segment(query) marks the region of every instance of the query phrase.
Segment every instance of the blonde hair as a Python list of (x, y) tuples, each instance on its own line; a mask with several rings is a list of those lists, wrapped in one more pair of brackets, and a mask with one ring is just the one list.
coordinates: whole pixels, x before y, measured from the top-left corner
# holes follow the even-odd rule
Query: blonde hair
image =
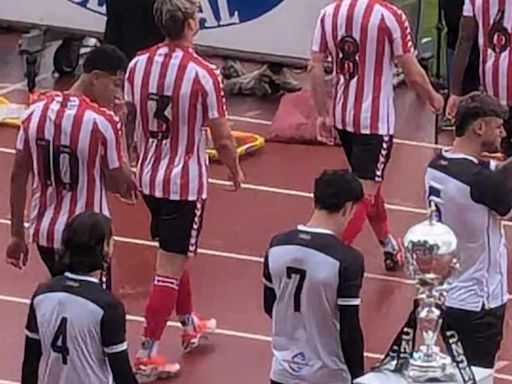
[(166, 38), (173, 41), (183, 38), (187, 21), (195, 18), (199, 6), (197, 0), (155, 0), (154, 7), (154, 17), (156, 23)]

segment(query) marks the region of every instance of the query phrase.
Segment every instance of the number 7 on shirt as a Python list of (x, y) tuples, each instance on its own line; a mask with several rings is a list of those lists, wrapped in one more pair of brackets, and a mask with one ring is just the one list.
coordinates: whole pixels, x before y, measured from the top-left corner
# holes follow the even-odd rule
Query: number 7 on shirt
[(301, 313), (301, 296), (305, 281), (306, 277), (306, 270), (299, 268), (288, 266), (286, 269), (286, 275), (287, 279), (293, 280), (294, 275), (298, 276), (297, 283), (294, 292), (294, 312)]
[(429, 185), (428, 188), (428, 200), (429, 208), (431, 204), (433, 204), (435, 209), (435, 216), (438, 221), (442, 222), (442, 214), (441, 207), (443, 203), (441, 191), (442, 190), (433, 185)]

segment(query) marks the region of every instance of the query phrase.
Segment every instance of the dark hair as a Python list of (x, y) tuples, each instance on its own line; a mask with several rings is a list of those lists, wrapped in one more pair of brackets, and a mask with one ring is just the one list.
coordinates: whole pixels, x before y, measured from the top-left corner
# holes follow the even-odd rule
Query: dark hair
[(482, 118), (494, 117), (506, 120), (508, 116), (508, 109), (500, 104), (499, 100), (490, 95), (476, 91), (478, 92), (473, 92), (461, 98), (457, 110), (455, 118), (455, 131), (456, 137), (461, 137), (465, 135), (474, 122)]
[(184, 36), (186, 23), (187, 21), (195, 18), (197, 12), (198, 6), (197, 0), (156, 0), (154, 6), (154, 14), (155, 22), (165, 37), (172, 41), (180, 40)]
[(320, 176), (316, 178), (314, 188), (314, 199), (315, 209), (324, 210), (330, 213), (337, 213), (341, 211), (347, 203), (354, 202), (358, 202), (364, 197), (363, 188), (361, 183), (356, 176), (347, 170), (324, 170)]
[(83, 63), (83, 67), (84, 73), (90, 73), (95, 70), (105, 72), (114, 75), (121, 71), (125, 71), (128, 65), (128, 60), (125, 54), (113, 45), (106, 44), (95, 48), (89, 52)]
[(106, 242), (110, 241), (113, 235), (110, 218), (102, 214), (94, 212), (83, 212), (73, 217), (66, 225), (64, 229), (62, 241), (62, 252), (66, 262), (68, 271), (72, 273), (83, 274), (89, 274), (99, 270), (103, 270), (104, 266), (105, 253), (104, 248)]

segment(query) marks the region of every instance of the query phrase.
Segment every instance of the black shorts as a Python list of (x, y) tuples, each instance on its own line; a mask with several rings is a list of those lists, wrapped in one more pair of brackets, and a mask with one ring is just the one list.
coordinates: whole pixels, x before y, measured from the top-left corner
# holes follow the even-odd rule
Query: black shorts
[(178, 200), (172, 200), (145, 195), (142, 196), (150, 212), (151, 217), (150, 232), (153, 239), (158, 241), (160, 249), (166, 252), (179, 254), (187, 256), (192, 256), (196, 254), (198, 246), (198, 240), (202, 229), (205, 200), (192, 201)]
[(384, 174), (391, 155), (393, 144), (393, 135), (363, 134), (357, 134), (345, 130), (337, 129), (338, 134), (344, 151), (353, 173), (360, 179), (365, 180), (372, 180), (378, 182), (384, 181)]
[(447, 308), (443, 320), (443, 324), (456, 331), (462, 345), (469, 365), (479, 367), (492, 369), (495, 364), (497, 354), (500, 348), (503, 337), (503, 329), (505, 316), (506, 304), (490, 309), (483, 309), (477, 312), (453, 308)]

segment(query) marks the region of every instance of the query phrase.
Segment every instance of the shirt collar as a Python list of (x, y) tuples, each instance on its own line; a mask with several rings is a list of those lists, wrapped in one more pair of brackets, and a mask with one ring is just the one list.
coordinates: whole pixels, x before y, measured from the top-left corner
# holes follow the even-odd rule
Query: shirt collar
[(77, 280), (88, 281), (96, 283), (99, 283), (99, 280), (94, 277), (91, 276), (79, 275), (68, 272), (66, 272), (65, 271), (64, 276), (70, 279)]
[(456, 152), (453, 151), (453, 148), (445, 148), (441, 150), (444, 157), (455, 159), (467, 159), (474, 162), (478, 164), (479, 160), (476, 158), (472, 156)]
[(298, 225), (297, 228), (298, 230), (307, 232), (318, 233), (333, 235), (337, 236), (336, 235), (335, 233), (329, 230), (322, 228), (315, 227), (311, 227), (304, 225)]

